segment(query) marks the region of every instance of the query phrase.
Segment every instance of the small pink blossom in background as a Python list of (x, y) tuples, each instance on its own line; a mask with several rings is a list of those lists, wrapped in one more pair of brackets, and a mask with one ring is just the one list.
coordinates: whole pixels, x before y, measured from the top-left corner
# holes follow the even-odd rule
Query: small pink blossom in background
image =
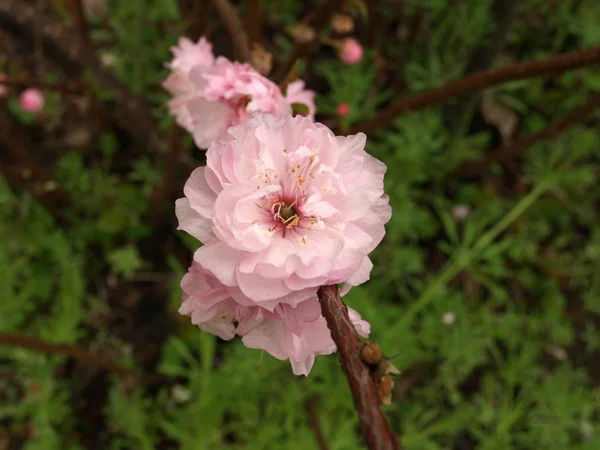
[(363, 54), (363, 47), (356, 39), (352, 38), (346, 38), (341, 45), (339, 51), (339, 59), (346, 64), (355, 64), (361, 61)]
[[(4, 85), (0, 83), (0, 98), (4, 97), (7, 94), (8, 90), (7, 86)], [(0, 82), (7, 79), (7, 75), (4, 73), (0, 72)]]
[[(369, 279), (372, 264), (368, 255), (381, 241), (385, 233), (384, 225), (392, 215), (389, 200), (382, 190), (385, 165), (365, 152), (365, 134), (338, 138), (325, 126), (302, 116), (277, 118), (267, 114), (257, 114), (244, 123), (229, 129), (228, 137), (213, 143), (206, 152), (207, 165), (194, 170), (184, 188), (185, 197), (178, 200), (175, 206), (180, 228), (205, 244), (195, 252), (193, 272), (203, 274), (204, 284), (192, 296), (199, 299), (206, 290), (211, 291), (203, 300), (191, 302), (196, 308), (182, 306), (182, 314), (192, 314), (192, 321), (205, 330), (228, 340), (235, 333), (243, 336), (243, 342), (251, 348), (262, 348), (280, 359), (291, 359), (295, 373), (308, 373), (316, 355), (334, 352), (316, 297), (318, 286), (343, 283), (348, 287), (363, 283)], [(370, 327), (358, 316), (353, 318), (359, 332), (367, 334)], [(191, 295), (183, 280), (183, 291)], [(311, 330), (304, 339), (304, 330)]]
[(456, 319), (455, 314), (451, 312), (448, 312), (443, 315), (442, 322), (447, 325), (450, 325), (454, 323)]
[[(188, 39), (180, 38), (179, 45), (172, 48), (174, 59), (167, 65), (173, 70), (163, 85), (174, 97), (169, 103), (169, 107), (178, 124), (191, 133), (197, 146), (201, 148), (208, 148), (212, 142), (227, 137), (227, 128), (245, 122), (254, 112), (266, 112), (278, 117), (290, 115), (292, 111), (289, 99), (284, 98), (279, 87), (261, 74), (250, 65), (230, 61), (223, 57), (214, 58), (211, 44), (203, 37), (195, 44)], [(292, 97), (301, 96), (314, 111), (314, 102), (310, 103), (310, 96), (315, 94), (296, 85), (297, 92), (292, 92)]]
[(19, 103), (22, 109), (27, 112), (35, 113), (39, 112), (43, 109), (45, 102), (44, 96), (40, 90), (36, 88), (29, 88), (24, 90), (21, 94), (19, 98)]
[(336, 108), (336, 113), (341, 117), (345, 117), (349, 115), (351, 111), (351, 110), (350, 106), (346, 103), (340, 103)]
[(305, 89), (305, 82), (301, 80), (296, 80), (288, 85), (285, 98), (290, 105), (296, 103), (298, 103), (306, 105), (308, 109), (308, 113), (307, 117), (311, 120), (314, 121), (316, 109), (315, 100), (314, 102), (315, 93), (314, 91)]

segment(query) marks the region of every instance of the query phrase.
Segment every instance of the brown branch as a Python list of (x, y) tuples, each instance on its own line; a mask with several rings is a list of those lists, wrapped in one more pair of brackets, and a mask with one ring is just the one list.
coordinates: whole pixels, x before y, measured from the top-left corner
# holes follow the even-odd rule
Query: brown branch
[(25, 88), (35, 87), (40, 89), (54, 91), (69, 94), (83, 94), (83, 88), (74, 84), (66, 84), (46, 83), (40, 80), (28, 79), (0, 79), (0, 84), (8, 87)]
[(497, 149), (488, 151), (484, 160), (468, 164), (460, 168), (451, 175), (460, 179), (466, 179), (474, 177), (484, 172), (493, 164), (503, 162), (518, 156), (522, 152), (536, 143), (552, 139), (572, 126), (584, 120), (600, 107), (600, 92), (592, 96), (590, 100), (561, 119), (553, 122), (548, 126), (540, 131), (531, 135), (518, 139), (509, 146), (505, 146)]
[(212, 0), (217, 10), (233, 41), (237, 58), (242, 62), (250, 62), (252, 61), (248, 36), (247, 35), (238, 14), (236, 10), (228, 0)]
[(438, 104), (457, 96), (466, 94), (503, 83), (580, 68), (600, 62), (600, 46), (551, 56), (546, 58), (509, 65), (476, 73), (457, 80), (451, 81), (441, 87), (433, 88), (409, 98), (403, 100), (376, 115), (373, 119), (364, 122), (351, 130), (351, 134), (362, 132), (368, 133), (378, 128), (386, 126), (398, 116), (416, 111), (432, 105)]
[(90, 36), (88, 23), (85, 14), (83, 5), (81, 0), (68, 0), (70, 10), (82, 41), (84, 45), (91, 48), (92, 46), (92, 42)]
[(315, 394), (306, 399), (305, 403), (305, 407), (311, 428), (315, 436), (319, 450), (328, 450), (328, 445), (320, 425), (318, 414), (316, 409), (315, 404), (317, 400)]
[[(318, 37), (320, 33), (330, 21), (335, 12), (339, 10), (344, 0), (328, 0), (314, 16), (310, 22), (306, 24), (312, 28)], [(295, 46), (288, 57), (286, 61), (282, 64), (274, 78), (276, 82), (280, 83), (287, 77), (289, 73), (295, 66), (297, 61), (306, 55), (307, 52), (312, 43), (296, 42)]]
[(348, 315), (347, 309), (338, 292), (337, 286), (324, 286), (319, 289), (318, 295), (323, 315), (331, 332), (332, 337), (337, 347), (343, 370), (346, 374), (356, 409), (358, 413), (367, 447), (371, 450), (400, 450), (400, 445), (397, 438), (391, 429), (380, 407), (378, 391), (372, 372), (361, 358), (361, 342), (358, 337)]
[(40, 43), (46, 57), (50, 58), (63, 68), (68, 75), (76, 77), (87, 71), (91, 72), (100, 86), (110, 89), (114, 94), (115, 106), (111, 108), (110, 115), (119, 125), (142, 143), (146, 144), (152, 150), (160, 149), (163, 144), (157, 134), (158, 128), (155, 121), (150, 114), (151, 110), (150, 104), (144, 99), (135, 95), (108, 70), (101, 63), (94, 53), (75, 35), (66, 30), (61, 20), (45, 3), (40, 1), (26, 2), (19, 0), (1, 0), (0, 5), (0, 27), (27, 41)]
[(260, 0), (247, 0), (245, 1), (247, 12), (246, 23), (249, 37), (252, 42), (260, 43), (262, 40), (262, 36), (263, 18), (261, 9)]
[(151, 204), (153, 205), (152, 218), (153, 223), (158, 226), (163, 217), (163, 213), (168, 202), (175, 171), (179, 162), (180, 155), (183, 149), (182, 140), (184, 136), (184, 129), (174, 124), (171, 130), (169, 141), (169, 147), (164, 159), (162, 175), (160, 183), (156, 185), (153, 194), (153, 198)]
[(66, 345), (50, 343), (35, 339), (18, 336), (2, 333), (0, 333), (0, 344), (26, 348), (32, 350), (62, 355), (67, 356), (76, 360), (87, 366), (98, 367), (116, 373), (124, 378), (133, 379), (134, 375), (133, 372), (119, 364), (108, 356), (93, 352), (86, 349), (79, 348)]

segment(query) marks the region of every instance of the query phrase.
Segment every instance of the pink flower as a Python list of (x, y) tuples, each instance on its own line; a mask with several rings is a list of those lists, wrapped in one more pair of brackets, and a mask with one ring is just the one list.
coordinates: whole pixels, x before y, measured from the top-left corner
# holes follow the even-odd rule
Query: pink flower
[(336, 107), (336, 111), (339, 116), (344, 117), (348, 116), (350, 114), (351, 110), (350, 106), (346, 103), (341, 103)]
[(28, 88), (21, 93), (19, 100), (20, 105), (23, 110), (32, 113), (36, 113), (42, 110), (44, 106), (45, 102), (44, 96), (41, 91), (35, 88)]
[(295, 307), (307, 288), (313, 294), (320, 285), (343, 283), (356, 286), (368, 280), (372, 266), (368, 255), (381, 241), (385, 233), (384, 225), (392, 215), (389, 200), (383, 191), (383, 176), (386, 170), (385, 165), (365, 152), (365, 134), (338, 138), (325, 126), (300, 116), (278, 119), (266, 114), (258, 114), (245, 123), (230, 129), (228, 138), (213, 143), (207, 151), (207, 165), (194, 170), (184, 188), (185, 197), (178, 200), (175, 206), (180, 228), (198, 238), (204, 245), (195, 253), (194, 260), (226, 286), (237, 288), (257, 305), (274, 313), (276, 304), (281, 303)]
[(340, 48), (339, 53), (339, 58), (346, 64), (353, 64), (357, 63), (362, 59), (363, 55), (363, 48), (357, 40), (353, 38), (346, 38), (343, 42)]
[(220, 56), (213, 65), (197, 64), (187, 74), (181, 71), (174, 71), (163, 85), (175, 96), (169, 103), (170, 110), (179, 124), (193, 135), (196, 145), (201, 148), (206, 148), (214, 141), (227, 136), (227, 128), (242, 122), (255, 112), (265, 112), (278, 116), (291, 115), (291, 107), (282, 95), (278, 86), (263, 76), (250, 65), (230, 61)]
[[(181, 285), (184, 293), (180, 313), (190, 316), (193, 324), (197, 325), (203, 330), (230, 341), (236, 334), (242, 337), (242, 341), (247, 347), (265, 350), (279, 360), (290, 360), (295, 375), (308, 375), (317, 355), (326, 355), (335, 352), (336, 347), (332, 339), (325, 320), (322, 316), (315, 290), (304, 294), (302, 299), (295, 307), (285, 303), (275, 303), (275, 307), (271, 310), (257, 306), (237, 288), (225, 286), (195, 261), (183, 279)], [(350, 317), (360, 335), (366, 338), (370, 331), (370, 325), (362, 320), (357, 312), (349, 308)]]
[[(8, 90), (7, 86), (4, 85), (0, 83), (0, 98), (4, 97), (7, 94)], [(0, 72), (0, 81), (5, 80), (7, 79), (7, 75), (4, 73)]]
[(175, 72), (179, 72), (187, 75), (196, 65), (212, 66), (214, 61), (214, 56), (212, 50), (212, 44), (203, 37), (200, 38), (198, 42), (194, 44), (190, 39), (181, 36), (177, 46), (170, 47), (174, 56), (173, 60), (166, 65)]
[(296, 80), (288, 85), (285, 98), (290, 105), (297, 103), (305, 105), (308, 109), (308, 113), (307, 117), (314, 122), (314, 118), (316, 110), (316, 106), (314, 100), (315, 92), (311, 90), (305, 89), (305, 82), (302, 80)]

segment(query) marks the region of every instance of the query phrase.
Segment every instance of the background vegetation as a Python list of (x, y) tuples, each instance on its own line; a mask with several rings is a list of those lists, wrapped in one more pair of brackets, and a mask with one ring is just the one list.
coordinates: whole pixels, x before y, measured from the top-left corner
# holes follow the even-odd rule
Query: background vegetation
[[(58, 0), (7, 0), (8, 8), (0, 7), (0, 70), (15, 82), (0, 106), (0, 337), (0, 449), (358, 449), (363, 447), (350, 393), (336, 356), (319, 357), (309, 377), (294, 377), (288, 364), (244, 347), (239, 341), (225, 343), (197, 329), (177, 313), (180, 297), (179, 281), (198, 243), (175, 230), (174, 204), (190, 171), (203, 163), (203, 155), (173, 123), (164, 106), (168, 96), (162, 89), (170, 48), (180, 35), (210, 36), (216, 53), (233, 57), (232, 41), (210, 2), (165, 0), (87, 1), (86, 29), (73, 13), (73, 2)], [(381, 123), (369, 136), (367, 150), (387, 163), (386, 187), (394, 211), (385, 240), (375, 252), (371, 282), (353, 289), (344, 299), (372, 324), (372, 336), (403, 372), (396, 380), (393, 404), (384, 409), (406, 450), (600, 449), (600, 184), (600, 133), (595, 112), (552, 140), (538, 142), (497, 162), (485, 160), (494, 148), (510, 149), (513, 141), (541, 130), (585, 102), (600, 86), (600, 70), (590, 67), (505, 84)], [(366, 55), (358, 65), (345, 66), (328, 44), (314, 45), (297, 72), (317, 94), (318, 119), (341, 131), (356, 127), (392, 102), (479, 70), (592, 46), (600, 43), (600, 3), (594, 0), (485, 0), (369, 1), (342, 1), (356, 24), (352, 35), (365, 45)], [(276, 69), (293, 48), (293, 28), (320, 8), (319, 0), (240, 1), (238, 7), (251, 39), (272, 52)], [(8, 345), (6, 335), (34, 338), (36, 343), (62, 344), (117, 361), (136, 377), (99, 367), (99, 359), (70, 358), (53, 347), (40, 352), (31, 344)], [(25, 113), (18, 108), (18, 91), (32, 82), (42, 87), (48, 104), (40, 115)], [(339, 119), (334, 111), (339, 103), (348, 103), (352, 114)], [(17, 26), (11, 19), (29, 8), (36, 13)], [(318, 427), (328, 444), (317, 444)], [(338, 38), (327, 26), (321, 35)], [(91, 44), (70, 48), (89, 37)]]

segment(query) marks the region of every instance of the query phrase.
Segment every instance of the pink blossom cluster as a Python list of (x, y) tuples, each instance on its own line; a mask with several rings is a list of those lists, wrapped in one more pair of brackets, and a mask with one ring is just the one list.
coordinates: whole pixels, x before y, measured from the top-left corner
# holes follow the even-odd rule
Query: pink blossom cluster
[(172, 72), (163, 85), (173, 96), (169, 103), (170, 111), (179, 125), (191, 133), (197, 146), (201, 148), (208, 148), (212, 142), (226, 136), (229, 127), (243, 122), (255, 112), (269, 113), (278, 118), (292, 114), (292, 103), (302, 103), (308, 110), (308, 115), (313, 121), (315, 112), (314, 92), (304, 88), (304, 82), (300, 80), (289, 83), (285, 97), (278, 86), (262, 75), (250, 65), (231, 61), (223, 57), (215, 57), (212, 51), (212, 46), (203, 36), (196, 44), (182, 36), (177, 46), (172, 47), (174, 58), (168, 65)]
[[(171, 109), (181, 123), (186, 120), (196, 140), (207, 144), (206, 165), (194, 170), (184, 187), (184, 197), (176, 201), (176, 211), (180, 229), (197, 238), (203, 245), (195, 252), (192, 264), (182, 281), (183, 299), (179, 312), (190, 316), (194, 325), (227, 341), (238, 335), (247, 347), (261, 349), (281, 360), (290, 360), (294, 374), (308, 375), (317, 355), (331, 354), (336, 348), (320, 308), (317, 292), (322, 285), (343, 284), (342, 293), (368, 280), (372, 266), (368, 254), (384, 239), (384, 225), (392, 215), (389, 200), (383, 190), (383, 177), (387, 166), (364, 151), (366, 136), (362, 133), (345, 137), (336, 136), (325, 126), (303, 116), (291, 116), (290, 104), (306, 98), (303, 84), (290, 85), (285, 99), (286, 111), (277, 110), (282, 97), (274, 85), (248, 66), (213, 57), (208, 42), (202, 39), (197, 45), (182, 39), (171, 64), (173, 72), (167, 84), (172, 92), (181, 92), (171, 102)], [(207, 112), (197, 116), (194, 106), (199, 103), (214, 111), (222, 107), (230, 115), (225, 130), (198, 129)], [(349, 314), (358, 334), (367, 338), (371, 326), (349, 307)], [(245, 108), (228, 101), (249, 92), (251, 96)], [(247, 109), (253, 101), (259, 106)]]

